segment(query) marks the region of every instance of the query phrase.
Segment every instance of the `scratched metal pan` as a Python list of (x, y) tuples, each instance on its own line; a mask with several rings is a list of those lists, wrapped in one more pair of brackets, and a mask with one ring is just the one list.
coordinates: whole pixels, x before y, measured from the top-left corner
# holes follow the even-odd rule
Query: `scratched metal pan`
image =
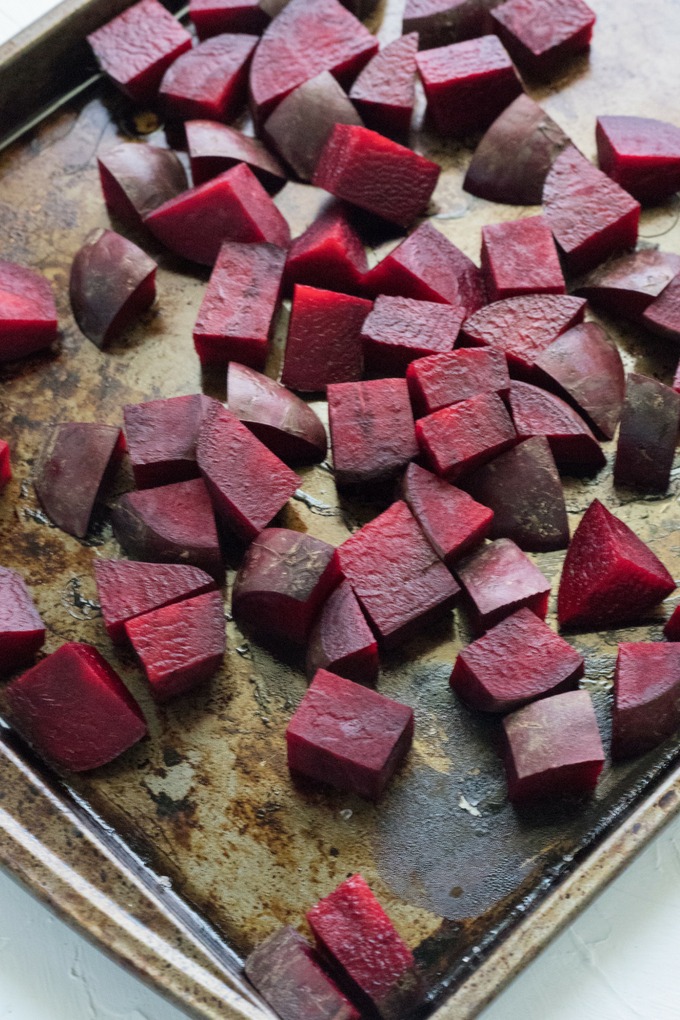
[[(0, 52), (0, 127), (9, 140), (0, 155), (0, 221), (2, 256), (35, 267), (53, 281), (62, 335), (54, 351), (4, 369), (0, 382), (0, 434), (11, 443), (15, 475), (0, 501), (0, 562), (24, 574), (48, 628), (46, 653), (68, 640), (92, 641), (114, 665), (145, 709), (152, 736), (112, 765), (78, 777), (52, 774), (6, 727), (0, 730), (0, 860), (37, 895), (189, 1011), (201, 1017), (260, 1018), (271, 1015), (239, 977), (241, 959), (281, 923), (303, 926), (305, 910), (352, 872), (362, 872), (416, 954), (426, 978), (427, 1000), (420, 1015), (454, 1019), (473, 1016), (637, 851), (679, 806), (680, 783), (676, 740), (626, 765), (607, 765), (595, 796), (583, 803), (519, 813), (509, 806), (495, 744), (497, 724), (466, 711), (447, 687), (452, 661), (469, 633), (459, 610), (383, 661), (379, 690), (414, 706), (417, 722), (414, 748), (379, 807), (339, 793), (301, 792), (288, 781), (283, 731), (306, 686), (300, 663), (269, 653), (240, 633), (229, 617), (226, 667), (205, 689), (166, 708), (153, 705), (134, 657), (111, 646), (98, 613), (93, 575), (94, 558), (121, 555), (111, 532), (109, 506), (102, 506), (85, 541), (79, 542), (49, 525), (30, 486), (35, 458), (49, 424), (70, 419), (120, 424), (123, 403), (205, 390), (223, 397), (223, 378), (202, 378), (190, 335), (208, 272), (190, 268), (143, 240), (160, 263), (157, 306), (124, 340), (102, 353), (78, 332), (69, 310), (67, 284), (71, 259), (91, 228), (109, 225), (97, 179), (96, 152), (121, 136), (163, 138), (153, 115), (136, 113), (98, 76), (83, 41), (85, 34), (127, 3), (70, 2)], [(665, 116), (667, 96), (680, 94), (680, 68), (674, 43), (680, 35), (680, 4), (665, 0), (641, 10), (635, 0), (595, 0), (598, 18), (592, 50), (549, 89), (531, 89), (586, 155), (594, 156), (594, 115), (599, 112)], [(645, 499), (612, 488), (610, 443), (607, 468), (593, 481), (564, 480), (572, 527), (595, 494), (630, 524), (680, 578), (678, 471), (666, 497)], [(479, 253), (481, 225), (523, 212), (472, 198), (460, 189), (471, 146), (445, 144), (422, 132), (413, 142), (445, 168), (430, 211), (436, 226), (475, 259)], [(329, 469), (306, 469), (302, 488), (279, 521), (336, 543), (380, 506), (339, 503)], [(659, 639), (668, 604), (636, 628), (570, 637), (588, 659), (584, 685), (592, 694), (606, 743), (609, 739), (610, 687), (618, 640)], [(627, 363), (669, 382), (677, 353), (649, 337), (607, 321)], [(676, 202), (642, 216), (643, 240), (680, 253)], [(297, 235), (314, 216), (322, 197), (311, 188), (290, 184), (277, 199)], [(398, 1), (375, 16), (383, 40), (398, 30)], [(535, 557), (556, 588), (563, 554)], [(132, 483), (123, 468), (108, 504)]]

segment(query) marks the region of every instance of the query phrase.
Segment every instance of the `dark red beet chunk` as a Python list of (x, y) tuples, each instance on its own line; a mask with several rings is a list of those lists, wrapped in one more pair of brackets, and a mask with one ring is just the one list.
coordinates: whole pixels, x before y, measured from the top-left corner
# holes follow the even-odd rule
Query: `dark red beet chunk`
[(614, 701), (612, 713), (612, 758), (619, 759), (639, 755), (655, 747), (680, 728), (680, 645), (653, 642), (619, 643), (614, 682)]
[(544, 215), (565, 258), (567, 268), (570, 273), (586, 272), (615, 253), (635, 246), (637, 238), (640, 206), (632, 197), (586, 159), (571, 145), (556, 158), (545, 180), (543, 195)]
[(364, 321), (372, 306), (370, 301), (356, 297), (297, 284), (294, 289), (293, 301), (282, 371), (282, 383), (293, 389), (305, 392), (323, 391), (330, 384), (360, 380), (363, 374), (363, 357), (361, 332)]
[(510, 389), (509, 404), (517, 435), (521, 440), (537, 436), (546, 436), (556, 462), (561, 467), (577, 473), (599, 470), (606, 462), (605, 455), (591, 430), (574, 409), (559, 397), (540, 388), (523, 382), (513, 382)]
[(349, 222), (339, 203), (333, 203), (330, 208), (320, 215), (305, 232), (293, 241), (289, 250), (284, 275), (284, 287), (289, 293), (294, 283), (352, 294), (361, 293), (363, 278), (367, 270), (366, 253), (360, 238)]
[(352, 983), (371, 1003), (383, 1020), (402, 1020), (420, 1000), (422, 991), (413, 956), (361, 875), (354, 875), (342, 883), (333, 893), (318, 902), (307, 914), (307, 919), (320, 946)]
[(57, 338), (57, 311), (51, 287), (48, 281), (37, 272), (7, 261), (0, 260), (0, 363), (20, 358), (49, 347)]
[(663, 631), (665, 637), (670, 641), (680, 641), (680, 606), (677, 606), (664, 626)]
[(452, 351), (464, 317), (464, 311), (461, 307), (392, 296), (379, 296), (363, 325), (361, 337), (367, 367), (374, 373), (384, 375), (400, 375), (405, 373), (410, 362), (423, 357)]
[(418, 216), (424, 213), (439, 177), (440, 166), (407, 148), (364, 127), (342, 124), (338, 124), (334, 128), (320, 156), (312, 183), (347, 201), (402, 227), (409, 227)]
[(435, 355), (413, 362), (407, 367), (406, 378), (415, 414), (421, 417), (447, 406), (470, 398), (482, 393), (495, 393), (503, 397), (509, 392), (510, 384), (506, 358), (503, 352), (490, 349), (459, 349), (447, 354)]
[(282, 249), (270, 244), (251, 244), (228, 241), (222, 245), (199, 311), (193, 334), (195, 348), (203, 365), (225, 365), (233, 360), (241, 362), (257, 370), (264, 368), (276, 311), (278, 307), (286, 255)]
[(509, 798), (513, 803), (521, 804), (556, 796), (586, 794), (594, 789), (604, 764), (604, 752), (590, 695), (584, 690), (568, 692), (538, 701), (510, 715), (503, 721), (506, 743), (504, 758)]
[(542, 216), (537, 216), (482, 226), (481, 266), (484, 273), (488, 296), (491, 302), (519, 295), (532, 293), (565, 294), (564, 279), (551, 230)]
[(7, 675), (17, 668), (30, 662), (45, 642), (45, 627), (22, 577), (16, 571), (0, 566), (0, 675)]
[(418, 34), (414, 31), (394, 41), (373, 57), (356, 80), (349, 93), (366, 126), (390, 137), (402, 138), (408, 135), (415, 101), (415, 89), (416, 55), (418, 48)]
[(435, 553), (415, 519), (404, 502), (398, 501), (380, 515), (351, 536), (335, 552), (335, 563), (352, 587), (375, 630), (379, 640), (385, 648), (394, 647), (402, 640), (420, 631), (431, 617), (448, 609), (459, 589), (448, 570)]
[(593, 27), (596, 19), (593, 11), (581, 0), (509, 0), (492, 11), (491, 17), (495, 30), (513, 59), (521, 69), (536, 77), (544, 77), (554, 75), (561, 65), (577, 54), (589, 49)]
[(574, 534), (565, 559), (558, 595), (558, 621), (562, 627), (580, 627), (591, 630), (640, 620), (644, 613), (663, 599), (676, 588), (673, 578), (648, 546), (640, 540), (628, 526), (608, 511), (599, 500), (594, 500), (584, 515)]
[(490, 531), (493, 517), (493, 511), (477, 502), (466, 493), (415, 464), (410, 464), (402, 480), (401, 491), (403, 498), (439, 557), (449, 566), (460, 556), (482, 541)]
[(645, 249), (615, 257), (594, 270), (581, 282), (576, 291), (589, 301), (614, 314), (628, 318), (637, 319), (680, 271), (680, 255), (653, 249)]
[(182, 119), (204, 118), (209, 120), (226, 121), (231, 120), (239, 114), (246, 103), (248, 70), (251, 58), (258, 41), (256, 36), (241, 34), (222, 34), (206, 40), (181, 56), (165, 71), (159, 91), (159, 99), (169, 116)]
[(54, 427), (48, 437), (37, 464), (34, 480), (35, 490), (46, 513), (57, 526), (68, 533), (80, 538), (86, 535), (95, 502), (104, 482), (121, 460), (125, 447), (123, 435), (119, 427), (93, 423), (65, 423)]
[(199, 38), (204, 39), (226, 32), (259, 34), (269, 25), (270, 17), (262, 8), (259, 0), (189, 0), (189, 16), (195, 27)]
[(112, 761), (147, 734), (147, 727), (140, 708), (119, 677), (95, 648), (87, 644), (67, 643), (11, 683), (6, 692), (11, 721), (39, 754), (59, 767), (77, 772), (92, 769)]
[(680, 343), (680, 275), (674, 277), (661, 293), (646, 309), (641, 317), (641, 323), (648, 329), (658, 335), (675, 343)]
[(103, 195), (110, 216), (132, 229), (142, 228), (144, 216), (187, 189), (188, 183), (184, 168), (176, 154), (169, 150), (146, 144), (122, 143), (98, 155), (98, 166)]
[(154, 487), (199, 477), (199, 471), (196, 462), (196, 444), (201, 423), (213, 401), (202, 394), (168, 398), (136, 404), (125, 405), (123, 411), (128, 452), (137, 488)]
[(402, 32), (418, 32), (420, 37), (420, 49), (427, 49), (479, 36), (489, 31), (487, 8), (492, 4), (483, 0), (406, 0), (403, 17)]
[(596, 119), (596, 136), (599, 168), (643, 204), (662, 202), (680, 189), (680, 128), (670, 123), (654, 119), (631, 116), (603, 116)]
[(377, 643), (356, 597), (349, 583), (344, 580), (329, 596), (316, 619), (309, 636), (306, 661), (306, 675), (311, 679), (319, 669), (324, 669), (359, 683), (374, 684), (378, 676), (379, 664)]
[(627, 376), (625, 399), (622, 412), (614, 469), (614, 481), (616, 485), (624, 485), (640, 489), (647, 492), (665, 492), (668, 488), (680, 421), (680, 396), (670, 387), (653, 378), (635, 373)]
[(336, 483), (341, 487), (371, 483), (382, 483), (394, 477), (418, 452), (415, 428), (405, 381), (400, 378), (329, 385), (327, 392), (331, 442)]
[(465, 401), (449, 406), (416, 421), (416, 434), (421, 451), (436, 473), (451, 480), (455, 479), (506, 449), (516, 441), (516, 431), (501, 399), (495, 394), (481, 394)]
[(166, 68), (176, 60), (179, 55), (191, 47), (191, 36), (158, 0), (141, 0), (89, 35), (87, 39), (103, 71), (135, 102), (146, 103), (153, 101)]
[(11, 479), (12, 475), (9, 445), (4, 440), (0, 440), (0, 493)]
[(258, 139), (247, 136), (233, 127), (208, 120), (187, 120), (185, 130), (193, 180), (195, 185), (203, 184), (240, 163), (245, 163), (269, 193), (274, 194), (285, 185), (287, 177), (285, 168)]
[(470, 599), (473, 613), (473, 620), (478, 630), (486, 630), (520, 608), (526, 607), (543, 620), (547, 612), (550, 582), (511, 539), (501, 538), (484, 546), (456, 567), (456, 575)]

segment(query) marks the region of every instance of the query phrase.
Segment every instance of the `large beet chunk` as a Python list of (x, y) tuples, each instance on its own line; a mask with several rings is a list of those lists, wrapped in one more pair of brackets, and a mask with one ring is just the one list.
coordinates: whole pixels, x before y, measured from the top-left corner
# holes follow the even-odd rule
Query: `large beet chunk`
[(402, 138), (408, 135), (415, 99), (415, 81), (416, 63), (415, 56), (418, 49), (418, 34), (414, 32), (403, 36), (382, 49), (365, 67), (350, 90), (350, 96), (367, 127), (391, 137)]
[(510, 388), (509, 405), (517, 435), (521, 440), (541, 435), (547, 438), (556, 462), (559, 466), (576, 473), (588, 472), (600, 469), (607, 462), (604, 453), (589, 427), (573, 408), (559, 397), (531, 384), (520, 382), (513, 382)]
[(613, 258), (594, 270), (581, 282), (576, 291), (597, 306), (615, 314), (634, 319), (643, 314), (645, 310), (665, 289), (680, 270), (680, 255), (653, 249), (643, 249)]
[(260, 0), (189, 0), (189, 16), (195, 27), (199, 38), (203, 39), (223, 33), (237, 32), (259, 34), (268, 26), (270, 17), (263, 8)]
[(141, 228), (144, 216), (187, 189), (188, 183), (185, 170), (176, 154), (169, 150), (146, 144), (121, 143), (99, 154), (97, 160), (104, 199), (110, 215), (133, 229)]
[(627, 380), (614, 468), (614, 484), (631, 486), (647, 492), (664, 492), (668, 488), (680, 421), (680, 396), (670, 387), (653, 378), (636, 373), (630, 373)]
[(410, 363), (405, 374), (415, 414), (420, 417), (483, 393), (495, 393), (501, 396), (507, 396), (510, 384), (506, 357), (503, 352), (487, 348), (474, 349), (458, 349), (449, 353), (429, 356)]
[(595, 20), (595, 13), (581, 0), (509, 0), (491, 11), (491, 19), (495, 30), (519, 68), (536, 77), (550, 76), (572, 57), (588, 49)]
[(404, 374), (409, 364), (416, 359), (453, 350), (465, 313), (461, 307), (392, 296), (379, 296), (364, 322), (361, 335), (367, 366), (373, 373), (387, 376)]
[(513, 445), (517, 437), (514, 425), (500, 397), (495, 393), (479, 395), (444, 408), (416, 421), (416, 435), (421, 452), (436, 473), (452, 481)]
[(493, 0), (406, 0), (403, 16), (402, 27), (403, 32), (419, 32), (420, 48), (427, 49), (479, 36), (490, 30), (487, 10)]
[(284, 276), (285, 287), (288, 292), (294, 284), (302, 284), (321, 289), (327, 289), (352, 294), (362, 294), (363, 280), (368, 268), (365, 250), (359, 236), (349, 222), (341, 203), (332, 203), (310, 226), (305, 232), (293, 241), (289, 250)]
[(165, 72), (159, 91), (159, 98), (170, 116), (183, 119), (202, 118), (218, 121), (228, 121), (237, 116), (247, 100), (247, 78), (250, 61), (258, 40), (256, 36), (241, 34), (222, 34), (207, 40), (180, 56)]
[(22, 577), (16, 571), (0, 566), (0, 675), (6, 675), (30, 661), (45, 642), (45, 627)]
[(485, 630), (522, 607), (527, 607), (543, 620), (546, 616), (551, 584), (523, 551), (511, 539), (501, 538), (482, 547), (456, 566), (455, 574), (468, 595), (474, 626), (479, 630)]
[(675, 276), (656, 298), (647, 306), (641, 317), (641, 323), (649, 330), (665, 339), (675, 343), (680, 343), (680, 274)]
[(306, 674), (311, 680), (319, 669), (324, 669), (359, 683), (376, 683), (379, 666), (377, 644), (350, 584), (344, 580), (329, 596), (317, 617), (309, 636), (306, 663)]
[(263, 143), (226, 124), (221, 124), (208, 120), (199, 119), (186, 121), (185, 131), (194, 185), (202, 184), (242, 162), (246, 164), (270, 194), (274, 194), (282, 188), (287, 178), (285, 168), (269, 151)]
[(199, 471), (196, 462), (196, 445), (201, 423), (212, 403), (212, 399), (202, 394), (174, 397), (123, 406), (123, 411), (128, 452), (137, 488), (144, 488), (160, 486), (199, 477)]
[(0, 260), (0, 363), (21, 358), (50, 346), (57, 339), (57, 312), (52, 290), (48, 281), (37, 272), (7, 261)]
[(662, 202), (680, 188), (680, 128), (670, 123), (654, 119), (631, 116), (603, 116), (597, 118), (596, 135), (599, 168), (642, 203)]
[(537, 293), (563, 294), (565, 290), (564, 280), (553, 236), (543, 217), (537, 216), (483, 226), (481, 259), (489, 300), (493, 302), (522, 294)]
[(680, 728), (680, 645), (651, 642), (619, 643), (614, 680), (614, 701), (612, 717), (612, 756), (618, 759), (638, 755), (656, 746)]

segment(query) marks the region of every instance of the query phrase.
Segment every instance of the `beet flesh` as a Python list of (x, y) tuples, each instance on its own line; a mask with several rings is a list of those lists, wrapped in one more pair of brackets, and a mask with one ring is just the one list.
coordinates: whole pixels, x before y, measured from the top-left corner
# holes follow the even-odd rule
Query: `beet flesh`
[(189, 0), (189, 16), (195, 27), (200, 40), (224, 33), (250, 33), (258, 35), (266, 28), (270, 21), (270, 16), (263, 10), (260, 0)]
[(658, 296), (647, 307), (641, 317), (641, 323), (649, 330), (665, 339), (680, 344), (680, 275), (674, 277)]
[(206, 40), (180, 56), (165, 72), (159, 90), (159, 98), (163, 107), (172, 118), (193, 119), (203, 118), (220, 122), (234, 119), (245, 105), (247, 100), (248, 71), (253, 52), (259, 40), (257, 36), (242, 34), (221, 34)]
[(23, 578), (16, 571), (0, 566), (0, 675), (5, 676), (32, 660), (45, 641), (45, 627)]
[(487, 293), (491, 302), (523, 294), (537, 293), (565, 294), (565, 284), (553, 236), (543, 217), (538, 216), (482, 226), (481, 266), (485, 276)]
[(546, 616), (550, 591), (550, 582), (518, 546), (510, 539), (500, 538), (482, 547), (456, 566), (455, 574), (468, 596), (472, 612), (472, 621), (478, 631), (486, 630), (517, 610), (526, 607), (543, 620)]
[(10, 451), (9, 445), (4, 440), (0, 440), (0, 493), (12, 478)]
[(386, 46), (372, 58), (355, 81), (349, 94), (367, 127), (393, 138), (402, 139), (408, 136), (415, 100), (416, 55), (418, 48), (418, 32), (413, 32), (403, 36)]
[(614, 701), (612, 715), (612, 758), (619, 759), (639, 755), (655, 747), (680, 728), (680, 645), (652, 642), (619, 643), (614, 680)]
[(188, 183), (185, 170), (176, 154), (170, 150), (147, 144), (121, 143), (99, 154), (97, 160), (103, 195), (109, 214), (129, 228), (142, 229), (144, 216), (187, 189)]
[(546, 436), (557, 465), (574, 473), (587, 473), (601, 469), (606, 463), (604, 452), (589, 427), (576, 411), (559, 397), (540, 388), (524, 382), (513, 382), (510, 388), (509, 405), (516, 432), (520, 440), (538, 436)]
[(636, 320), (662, 292), (680, 271), (680, 255), (653, 249), (644, 249), (615, 257), (595, 269), (581, 282), (575, 291), (597, 306), (609, 312)]
[(515, 428), (503, 402), (496, 393), (478, 395), (442, 409), (420, 419), (416, 423), (416, 435), (421, 452), (436, 473), (450, 480), (454, 480), (510, 447), (516, 440)]
[(249, 137), (231, 126), (216, 123), (210, 120), (197, 119), (186, 121), (185, 130), (193, 180), (195, 185), (203, 184), (240, 163), (245, 163), (268, 192), (273, 195), (285, 185), (287, 177), (285, 168), (259, 139)]
[(680, 396), (670, 387), (653, 378), (636, 373), (630, 373), (627, 378), (614, 469), (614, 485), (624, 485), (640, 489), (646, 492), (664, 492), (668, 489), (680, 422)]
[(680, 641), (680, 606), (677, 605), (670, 617), (666, 622), (663, 629), (664, 636), (670, 641)]
[(293, 241), (289, 250), (284, 275), (284, 287), (289, 293), (294, 284), (302, 284), (320, 289), (336, 290), (343, 293), (362, 294), (363, 280), (368, 268), (365, 250), (359, 236), (349, 222), (340, 203), (332, 203), (310, 226), (305, 232)]
[(18, 359), (49, 347), (57, 338), (57, 313), (52, 289), (48, 281), (36, 271), (0, 259), (0, 363)]
[(123, 411), (127, 449), (137, 488), (148, 488), (199, 477), (199, 472), (196, 462), (196, 443), (201, 423), (213, 401), (202, 393), (186, 396), (173, 397), (124, 406)]
[(643, 204), (661, 203), (680, 189), (680, 128), (670, 123), (654, 119), (631, 116), (603, 116), (596, 119), (596, 137), (599, 168)]
[(589, 48), (593, 28), (596, 18), (594, 12), (581, 0), (508, 0), (491, 11), (493, 28), (520, 69), (537, 78), (552, 77), (558, 69), (575, 56)]
[(404, 374), (412, 361), (431, 355), (452, 351), (465, 314), (461, 307), (392, 296), (378, 296), (363, 324), (361, 337), (367, 368), (376, 374), (390, 376)]
[(488, 19), (488, 9), (494, 0), (406, 0), (403, 16), (402, 27), (403, 33), (418, 32), (420, 49), (428, 49), (483, 35), (490, 30)]
[(405, 373), (411, 399), (416, 415), (420, 417), (483, 393), (495, 393), (502, 397), (508, 395), (510, 384), (506, 357), (503, 352), (488, 348), (474, 349), (460, 349), (440, 355), (433, 355), (410, 363)]
[(324, 669), (358, 683), (374, 684), (378, 676), (379, 664), (377, 643), (351, 586), (347, 581), (342, 581), (328, 597), (314, 623), (309, 635), (306, 660), (306, 674), (311, 680), (319, 669)]

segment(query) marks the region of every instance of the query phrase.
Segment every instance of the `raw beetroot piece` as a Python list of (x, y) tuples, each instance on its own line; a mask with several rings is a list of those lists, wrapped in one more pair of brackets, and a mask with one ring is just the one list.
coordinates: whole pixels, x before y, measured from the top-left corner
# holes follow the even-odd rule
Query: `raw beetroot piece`
[(327, 391), (331, 442), (336, 483), (339, 487), (385, 482), (395, 476), (418, 452), (415, 428), (405, 381), (401, 378), (331, 384)]
[(680, 128), (670, 123), (654, 119), (631, 116), (603, 116), (596, 119), (596, 137), (599, 168), (643, 204), (651, 204), (663, 202), (680, 189)]
[(360, 993), (370, 1002), (384, 1020), (403, 1020), (419, 1002), (422, 996), (422, 988), (413, 956), (361, 875), (356, 874), (347, 879), (331, 894), (318, 902), (307, 914), (307, 919), (316, 939), (325, 955), (329, 957)]
[(80, 539), (86, 535), (96, 499), (105, 482), (119, 464), (125, 449), (123, 434), (119, 427), (95, 423), (64, 423), (54, 427), (50, 433), (36, 465), (34, 484), (37, 495), (44, 510), (57, 527)]
[(144, 216), (187, 189), (188, 183), (185, 170), (176, 154), (170, 150), (146, 144), (121, 143), (99, 155), (97, 160), (101, 185), (106, 205), (110, 215), (131, 229), (142, 229)]
[(301, 484), (301, 479), (254, 436), (252, 432), (229, 411), (221, 408), (205, 419), (199, 435), (197, 459), (217, 512), (227, 526), (245, 541), (250, 541), (269, 523)]
[(284, 275), (284, 290), (290, 293), (294, 284), (303, 284), (313, 287), (353, 294), (362, 293), (363, 278), (368, 269), (365, 249), (359, 236), (350, 224), (340, 204), (335, 202), (317, 218), (306, 231), (292, 242), (288, 255)]
[(282, 1020), (299, 1020), (303, 1017), (307, 1020), (362, 1020), (358, 1012), (322, 968), (320, 959), (306, 939), (291, 927), (287, 926), (276, 931), (257, 947), (246, 959), (244, 969), (249, 980)]
[(509, 56), (497, 36), (485, 35), (474, 39), (420, 52), (416, 59), (427, 99), (427, 113), (437, 130), (445, 136), (460, 136), (470, 132), (487, 128), (498, 116), (522, 91), (522, 85)]
[(663, 629), (664, 636), (670, 641), (680, 641), (680, 606), (677, 605), (671, 616), (666, 622)]
[(255, 35), (261, 34), (269, 23), (270, 17), (262, 8), (258, 0), (189, 0), (189, 16), (196, 29), (198, 36), (201, 40), (224, 33), (251, 33)]
[(312, 180), (313, 184), (367, 211), (405, 228), (409, 227), (418, 216), (424, 213), (439, 177), (440, 167), (435, 163), (405, 147), (369, 129), (354, 125), (336, 124), (321, 154)]
[(551, 230), (542, 216), (537, 216), (482, 226), (481, 266), (484, 273), (488, 296), (491, 302), (523, 294), (538, 293), (565, 294), (565, 282)]
[(67, 643), (8, 685), (6, 692), (11, 722), (40, 755), (62, 768), (77, 772), (92, 769), (112, 761), (147, 734), (147, 726), (140, 708), (117, 674), (95, 648), (85, 643)]
[(491, 509), (494, 515), (490, 533), (493, 538), (508, 537), (525, 551), (539, 552), (567, 548), (569, 541), (569, 530), (563, 488), (556, 464), (547, 439), (541, 435), (519, 443), (481, 467), (462, 483), (467, 491), (478, 501)]
[(366, 365), (374, 373), (384, 375), (403, 375), (410, 363), (416, 359), (452, 351), (465, 314), (461, 307), (394, 296), (379, 296), (364, 322), (361, 334)]
[(619, 759), (639, 755), (655, 747), (680, 728), (680, 645), (654, 642), (619, 643), (614, 680), (614, 700), (612, 714), (612, 758)]
[(594, 12), (581, 0), (509, 0), (490, 12), (495, 31), (520, 69), (535, 77), (549, 77), (571, 58), (589, 48), (593, 28), (596, 18)]
[(420, 631), (430, 618), (447, 610), (460, 589), (425, 537), (415, 518), (403, 501), (397, 501), (380, 515), (357, 531), (336, 549), (334, 561), (339, 570), (351, 585), (378, 637), (379, 642), (386, 648), (394, 647), (402, 640)]
[(303, 392), (325, 391), (328, 385), (359, 380), (363, 374), (363, 355), (361, 333), (364, 322), (373, 304), (365, 299), (297, 284), (294, 289), (293, 300), (281, 380), (284, 385)]
[(285, 250), (270, 244), (253, 244), (225, 241), (221, 247), (200, 307), (193, 334), (195, 348), (202, 364), (224, 366), (234, 359), (257, 369), (264, 369), (275, 316), (279, 303), (282, 277), (286, 258)]
[(141, 662), (149, 682), (153, 698), (160, 703), (185, 693), (211, 678), (223, 663), (226, 646), (224, 605), (220, 591), (209, 591), (203, 594), (164, 606), (129, 620), (125, 624), (125, 631)]
[(489, 31), (487, 9), (492, 5), (488, 0), (406, 0), (403, 16), (402, 29), (403, 33), (418, 32), (420, 37), (420, 48), (425, 50), (479, 36)]
[(12, 474), (10, 456), (10, 449), (8, 443), (0, 439), (0, 493), (12, 478)]
[(134, 243), (112, 231), (99, 229), (91, 233), (74, 257), (71, 267), (69, 287), (70, 302), (74, 317), (81, 331), (97, 346), (102, 348), (126, 330), (152, 305), (155, 298), (155, 285), (156, 263)]
[(614, 483), (640, 489), (646, 492), (665, 492), (668, 488), (680, 421), (680, 396), (670, 387), (653, 378), (632, 372), (627, 376), (625, 398), (622, 413), (614, 469)]
[(89, 35), (87, 39), (101, 68), (121, 90), (137, 103), (153, 102), (164, 72), (182, 53), (191, 48), (191, 36), (158, 0), (141, 0)]
[(573, 408), (559, 397), (540, 388), (524, 382), (513, 382), (510, 389), (509, 406), (517, 433), (520, 440), (538, 436), (546, 436), (558, 467), (577, 473), (598, 471), (606, 462), (604, 452), (589, 427)]
[(586, 511), (573, 536), (565, 560), (559, 588), (557, 609), (559, 625), (563, 627), (580, 627), (591, 630), (639, 620), (645, 612), (663, 599), (676, 588), (673, 578), (647, 545), (640, 540), (628, 526), (612, 514), (596, 498)]
[(557, 156), (545, 179), (543, 194), (543, 207), (544, 215), (564, 256), (567, 270), (571, 273), (582, 273), (592, 269), (613, 254), (635, 246), (637, 240), (640, 206), (630, 195), (581, 155), (575, 147), (569, 146)]
[(245, 163), (241, 163), (213, 179), (190, 190), (163, 205), (146, 217), (145, 223), (152, 233), (172, 251), (190, 260), (212, 266), (216, 262), (223, 242), (227, 240), (246, 243), (267, 242), (286, 249), (291, 241), (287, 222), (274, 204), (271, 198)]
[(292, 773), (318, 781), (375, 801), (379, 799), (410, 748), (413, 737), (414, 720), (412, 709), (364, 686), (321, 669), (317, 672), (286, 730), (288, 766)]
[(0, 566), (0, 675), (6, 675), (31, 661), (45, 642), (45, 627), (26, 585), (20, 574), (13, 570)]
[(216, 121), (228, 121), (234, 119), (245, 106), (247, 99), (248, 68), (259, 37), (251, 35), (222, 34), (206, 40), (182, 55), (165, 72), (159, 90), (159, 99), (169, 116), (181, 119), (192, 119), (203, 118)]
[(481, 542), (489, 533), (494, 515), (493, 511), (477, 502), (466, 493), (415, 464), (409, 464), (401, 483), (401, 494), (438, 556), (450, 567), (455, 560)]
[(433, 355), (411, 363), (407, 368), (406, 377), (414, 410), (418, 417), (430, 414), (444, 407), (470, 398), (482, 393), (495, 393), (502, 397), (509, 393), (510, 381), (505, 354), (501, 350), (481, 349), (460, 349), (445, 354)]
[(378, 648), (377, 643), (351, 586), (347, 581), (343, 581), (328, 597), (311, 629), (307, 646), (306, 673), (311, 680), (319, 669), (327, 670), (358, 683), (373, 684), (377, 681), (379, 667)]
[(680, 271), (680, 255), (653, 249), (645, 249), (615, 257), (591, 272), (575, 290), (589, 301), (609, 312), (636, 320), (662, 292)]
[(517, 805), (557, 796), (586, 794), (593, 790), (604, 765), (604, 754), (596, 718), (588, 691), (579, 690), (564, 693), (540, 700), (508, 716), (503, 722), (506, 743), (504, 757), (509, 799)]
[(303, 401), (280, 384), (257, 372), (236, 362), (230, 362), (227, 374), (227, 407), (266, 446), (278, 457), (290, 466), (319, 462), (327, 455), (327, 440), (325, 428), (316, 413)]
[(114, 508), (112, 518), (114, 533), (123, 548), (129, 555), (141, 560), (152, 562), (189, 564), (204, 570), (220, 583), (225, 575), (212, 506), (205, 484), (202, 479), (193, 479), (161, 487), (128, 493), (122, 497)]
[(201, 423), (213, 401), (202, 394), (189, 395), (125, 405), (123, 411), (128, 452), (137, 488), (155, 487), (199, 477), (196, 461), (196, 443)]
[(421, 452), (436, 473), (450, 480), (455, 479), (512, 446), (517, 439), (515, 429), (501, 398), (494, 394), (482, 394), (444, 408), (416, 421), (416, 435)]
[(51, 286), (43, 276), (34, 271), (4, 260), (0, 260), (0, 363), (14, 360), (47, 348), (57, 339), (57, 312)]
[(413, 32), (401, 37), (382, 49), (366, 66), (354, 83), (349, 94), (367, 127), (393, 138), (402, 138), (408, 136), (415, 100), (416, 55), (418, 48), (418, 32)]
[(193, 180), (195, 185), (203, 184), (240, 163), (245, 163), (269, 193), (274, 194), (284, 186), (287, 176), (283, 166), (258, 139), (252, 138), (227, 125), (201, 119), (186, 121), (185, 130)]
[(458, 656), (450, 678), (450, 686), (469, 706), (481, 711), (502, 713), (515, 710), (530, 702), (575, 687), (584, 670), (584, 659), (569, 643), (555, 633), (529, 609), (524, 608), (507, 617), (461, 651)]
[(313, 620), (337, 581), (337, 573), (331, 563), (335, 547), (310, 535), (282, 528), (266, 528), (252, 541), (235, 579), (232, 597), (233, 613), (237, 623), (253, 633), (271, 641), (302, 645), (306, 642)]
[(674, 277), (657, 298), (648, 305), (640, 320), (645, 327), (656, 334), (675, 343), (680, 343), (680, 275)]
[(470, 599), (474, 624), (479, 631), (486, 630), (525, 606), (543, 620), (546, 616), (551, 583), (513, 541), (506, 538), (500, 538), (478, 550), (456, 567), (456, 575)]

